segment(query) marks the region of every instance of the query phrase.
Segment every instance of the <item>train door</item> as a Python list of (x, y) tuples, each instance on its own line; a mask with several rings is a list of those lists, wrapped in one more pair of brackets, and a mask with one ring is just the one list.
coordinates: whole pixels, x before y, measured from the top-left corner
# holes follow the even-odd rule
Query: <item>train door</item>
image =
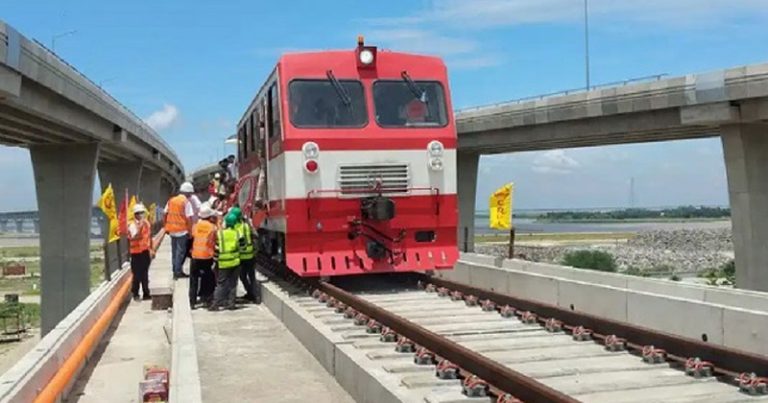
[(263, 105), (266, 124), (265, 147), (266, 185), (265, 200), (268, 207), (270, 245), (267, 250), (271, 250), (273, 258), (279, 261), (284, 261), (285, 245), (285, 232), (287, 224), (287, 218), (285, 212), (285, 183), (287, 179), (285, 169), (285, 162), (282, 157), (283, 151), (283, 139), (277, 79), (270, 86), (266, 94)]

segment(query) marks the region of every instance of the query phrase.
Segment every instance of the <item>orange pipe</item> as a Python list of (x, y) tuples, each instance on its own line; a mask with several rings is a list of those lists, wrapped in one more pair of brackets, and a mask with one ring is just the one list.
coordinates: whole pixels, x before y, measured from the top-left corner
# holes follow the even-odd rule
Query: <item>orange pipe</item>
[(46, 386), (33, 402), (37, 403), (40, 402), (51, 403), (55, 402), (72, 380), (78, 370), (84, 362), (88, 354), (99, 341), (104, 332), (114, 318), (121, 306), (130, 290), (132, 273), (129, 273), (121, 280), (123, 283), (117, 293), (113, 298), (109, 305), (96, 322), (83, 338)]

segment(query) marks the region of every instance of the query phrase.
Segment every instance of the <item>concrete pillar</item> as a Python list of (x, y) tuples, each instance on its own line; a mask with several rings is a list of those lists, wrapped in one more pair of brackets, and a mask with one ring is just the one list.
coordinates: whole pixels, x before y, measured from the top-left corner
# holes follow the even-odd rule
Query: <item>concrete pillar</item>
[(47, 334), (90, 293), (90, 256), (89, 249), (93, 191), (99, 146), (93, 143), (69, 145), (37, 145), (29, 147), (33, 165), (40, 221), (41, 289), (41, 321), (42, 335)]
[(0, 232), (7, 233), (8, 229), (8, 220), (0, 220)]
[(161, 200), (161, 182), (162, 176), (160, 172), (151, 170), (144, 168), (141, 173), (139, 193), (141, 199), (145, 203), (147, 207), (152, 203), (156, 203), (157, 205), (164, 204), (166, 200)]
[(17, 220), (15, 221), (16, 227), (16, 232), (19, 233), (23, 233), (23, 225), (24, 221), (22, 220)]
[(123, 199), (127, 188), (129, 196), (138, 194), (140, 184), (140, 180), (142, 168), (142, 162), (135, 162), (120, 163), (110, 162), (100, 162), (98, 165), (98, 172), (101, 185), (102, 191), (111, 183), (115, 194), (116, 202), (120, 203)]
[[(32, 222), (33, 222), (34, 232), (35, 234), (39, 234), (40, 232), (40, 226), (39, 219), (33, 219)], [(89, 227), (89, 234), (90, 232), (90, 225)]]
[(469, 252), (474, 251), (474, 227), (475, 203), (477, 184), (477, 176), (479, 161), (479, 154), (458, 151), (457, 154), (457, 189), (459, 209), (459, 226), (458, 230), (459, 250)]
[(735, 253), (736, 275), (736, 287), (750, 290), (768, 291), (768, 217), (768, 125), (750, 124), (741, 124), (723, 127), (721, 136), (727, 173)]

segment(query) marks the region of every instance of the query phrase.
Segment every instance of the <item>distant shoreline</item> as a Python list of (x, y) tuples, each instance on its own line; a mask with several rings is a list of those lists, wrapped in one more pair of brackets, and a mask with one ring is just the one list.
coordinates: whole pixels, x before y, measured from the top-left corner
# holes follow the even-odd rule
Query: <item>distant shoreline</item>
[(560, 224), (565, 223), (592, 224), (609, 224), (632, 223), (682, 223), (705, 222), (710, 222), (729, 221), (730, 217), (724, 217), (720, 218), (639, 218), (617, 219), (544, 219), (542, 218), (534, 219), (536, 223), (556, 223)]

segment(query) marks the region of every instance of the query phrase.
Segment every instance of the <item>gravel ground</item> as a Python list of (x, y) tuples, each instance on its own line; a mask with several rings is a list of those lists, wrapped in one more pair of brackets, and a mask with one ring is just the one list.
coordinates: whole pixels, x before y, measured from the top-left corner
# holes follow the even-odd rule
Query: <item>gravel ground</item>
[[(717, 229), (691, 229), (657, 230), (641, 232), (635, 237), (625, 242), (574, 246), (516, 246), (515, 252), (530, 261), (560, 263), (567, 252), (584, 249), (594, 249), (609, 252), (615, 257), (620, 271), (632, 267), (649, 272), (672, 271), (678, 273), (696, 273), (720, 266), (733, 258), (733, 248), (730, 228), (721, 228)], [(479, 244), (475, 246), (478, 253), (502, 256), (506, 256), (508, 246), (495, 244)]]

